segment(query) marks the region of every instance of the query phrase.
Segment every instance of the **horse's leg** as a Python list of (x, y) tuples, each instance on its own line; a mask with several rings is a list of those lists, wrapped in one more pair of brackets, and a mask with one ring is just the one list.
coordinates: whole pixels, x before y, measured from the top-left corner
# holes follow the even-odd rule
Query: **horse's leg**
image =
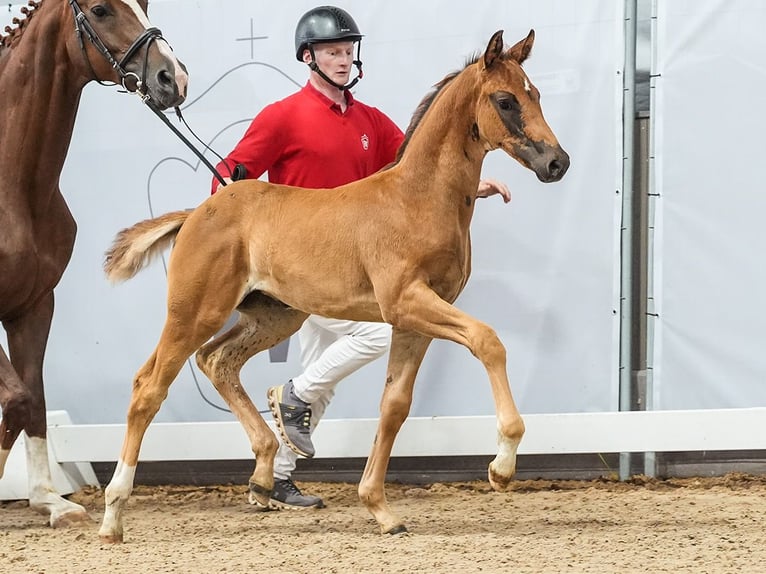
[(379, 423), (371, 454), (368, 458), (358, 489), (360, 499), (377, 521), (383, 533), (395, 534), (407, 531), (400, 519), (390, 510), (385, 496), (384, 487), (385, 478), (391, 453), (395, 439), (410, 410), (414, 384), (417, 373), (426, 351), (432, 339), (411, 331), (403, 331), (394, 328), (392, 337), (386, 382), (381, 402)]
[(388, 309), (387, 318), (393, 324), (403, 329), (413, 330), (431, 337), (454, 341), (468, 348), (483, 364), (489, 377), (496, 410), (498, 434), (498, 454), (490, 464), (488, 470), (489, 482), (497, 492), (507, 489), (516, 467), (516, 453), (525, 429), (524, 422), (513, 400), (506, 369), (506, 350), (493, 329), (443, 300), (425, 284), (415, 284), (406, 289), (399, 297), (396, 303)]
[[(212, 264), (206, 265), (192, 254), (188, 257), (181, 256), (178, 245), (174, 255), (181, 270), (174, 274), (172, 259), (168, 277), (168, 314), (160, 339), (154, 352), (134, 377), (131, 401), (128, 409), (126, 433), (121, 452), (114, 474), (105, 491), (105, 511), (99, 535), (104, 542), (121, 542), (123, 538), (122, 512), (131, 493), (143, 436), (167, 395), (170, 386), (188, 357), (221, 328), (238, 303), (244, 281), (233, 272), (228, 272), (229, 259), (207, 258)], [(198, 250), (197, 255), (204, 260), (207, 255)]]
[(9, 360), (4, 350), (0, 346), (0, 407), (2, 415), (0, 422), (0, 478), (2, 478), (10, 450), (21, 432), (30, 421), (30, 405), (31, 397)]
[(31, 508), (40, 513), (49, 516), (49, 524), (54, 527), (66, 526), (90, 520), (84, 508), (63, 498), (54, 489), (48, 454), (46, 409), (42, 373), (44, 352), (46, 348), (53, 313), (54, 297), (51, 291), (39, 301), (37, 305), (19, 318), (4, 323), (7, 335), (10, 360), (14, 369), (23, 383), (29, 396), (29, 419), (24, 428), (29, 490), (29, 503)]
[[(201, 331), (194, 329), (187, 331), (188, 322), (169, 315), (159, 342), (153, 354), (141, 368), (134, 378), (132, 395), (127, 415), (127, 426), (122, 448), (113, 476), (105, 491), (105, 511), (99, 535), (104, 542), (123, 542), (123, 526), (122, 519), (123, 509), (132, 491), (141, 443), (148, 427), (167, 395), (168, 390), (187, 358), (208, 338), (218, 329), (211, 328), (207, 336)], [(196, 332), (197, 336), (185, 338), (185, 333)], [(223, 325), (224, 319), (219, 326)]]
[(213, 384), (240, 422), (249, 438), (256, 462), (254, 471), (249, 481), (249, 502), (267, 510), (273, 485), (273, 463), (279, 444), (275, 436), (255, 407), (240, 381), (239, 374), (243, 365), (254, 355), (279, 343), (297, 331), (308, 315), (290, 308), (281, 303), (259, 293), (252, 293), (239, 308), (240, 316), (237, 324), (227, 332), (204, 345), (196, 354), (197, 364)]

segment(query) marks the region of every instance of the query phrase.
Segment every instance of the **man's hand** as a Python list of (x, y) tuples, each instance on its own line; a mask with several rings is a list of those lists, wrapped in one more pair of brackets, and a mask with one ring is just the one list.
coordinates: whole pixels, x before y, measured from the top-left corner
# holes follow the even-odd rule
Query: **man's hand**
[(505, 203), (509, 203), (511, 200), (511, 194), (509, 188), (502, 182), (492, 179), (483, 179), (480, 180), (477, 192), (477, 197), (484, 198), (497, 194), (501, 195)]

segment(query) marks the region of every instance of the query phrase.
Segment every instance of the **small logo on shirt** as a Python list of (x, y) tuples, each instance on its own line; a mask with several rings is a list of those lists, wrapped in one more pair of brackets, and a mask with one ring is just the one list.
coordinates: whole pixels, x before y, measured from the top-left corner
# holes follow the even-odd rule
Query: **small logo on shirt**
[(361, 141), (362, 146), (365, 151), (367, 151), (369, 147), (369, 137), (365, 134), (363, 134), (360, 139)]

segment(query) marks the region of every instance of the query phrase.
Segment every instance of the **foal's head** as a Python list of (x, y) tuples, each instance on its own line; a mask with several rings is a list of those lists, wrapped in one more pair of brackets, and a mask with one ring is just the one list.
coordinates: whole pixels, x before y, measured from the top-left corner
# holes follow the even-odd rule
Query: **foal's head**
[(486, 143), (488, 150), (501, 148), (535, 173), (540, 181), (548, 183), (560, 180), (568, 169), (570, 161), (568, 155), (561, 147), (551, 129), (545, 121), (540, 104), (540, 93), (528, 78), (521, 65), (530, 54), (534, 41), (534, 30), (528, 36), (509, 49), (504, 51), (502, 30), (492, 36), (485, 52), (476, 63), (479, 69), (481, 92), (477, 103), (476, 120), (477, 136)]

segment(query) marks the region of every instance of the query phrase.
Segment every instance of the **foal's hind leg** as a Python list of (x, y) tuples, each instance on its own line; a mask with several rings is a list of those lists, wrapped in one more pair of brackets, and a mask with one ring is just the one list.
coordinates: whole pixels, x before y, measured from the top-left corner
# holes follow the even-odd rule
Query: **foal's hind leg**
[[(188, 278), (183, 283), (172, 281), (172, 270), (169, 280), (168, 315), (158, 344), (153, 354), (137, 373), (134, 379), (132, 395), (127, 417), (127, 427), (120, 457), (113, 476), (105, 492), (105, 512), (99, 535), (106, 542), (121, 542), (123, 538), (122, 514), (124, 506), (131, 494), (142, 440), (146, 430), (166, 397), (170, 386), (188, 357), (221, 328), (236, 306), (240, 296), (235, 287), (225, 285), (227, 276), (224, 271), (200, 267), (196, 277)], [(236, 279), (231, 279), (231, 285), (237, 285)]]
[(232, 329), (203, 346), (196, 354), (197, 364), (211, 381), (237, 417), (248, 436), (257, 463), (249, 482), (250, 503), (267, 509), (273, 485), (273, 462), (279, 444), (275, 436), (253, 404), (241, 383), (239, 376), (240, 370), (247, 360), (259, 352), (272, 347), (296, 332), (308, 315), (290, 308), (281, 303), (259, 293), (252, 293), (238, 309), (240, 313), (239, 321)]
[(384, 482), (391, 453), (395, 439), (410, 410), (414, 384), (417, 373), (426, 351), (432, 339), (414, 332), (404, 332), (394, 328), (392, 336), (386, 383), (381, 402), (379, 424), (371, 454), (368, 458), (358, 489), (360, 499), (374, 517), (380, 526), (382, 533), (396, 534), (408, 531), (403, 523), (391, 510), (385, 497)]

